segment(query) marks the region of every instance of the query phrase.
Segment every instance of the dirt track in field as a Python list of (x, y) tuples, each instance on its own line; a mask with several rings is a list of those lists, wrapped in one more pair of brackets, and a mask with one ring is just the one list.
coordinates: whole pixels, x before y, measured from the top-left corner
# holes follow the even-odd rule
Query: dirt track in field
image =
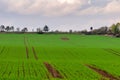
[(34, 56), (35, 59), (38, 60), (38, 57), (35, 51), (34, 47), (32, 47), (32, 49)]
[(24, 42), (26, 50), (26, 55), (27, 59), (29, 59), (29, 55), (27, 43), (28, 42), (26, 37), (24, 37)]
[(96, 68), (96, 67), (90, 65), (86, 65), (86, 66), (96, 72), (104, 77), (108, 78), (110, 80), (120, 80), (111, 74), (101, 69)]
[(17, 73), (18, 79), (20, 75), (19, 67), (19, 65), (17, 71), (18, 75)]
[(0, 53), (0, 55), (5, 51), (5, 47), (3, 47)]
[(52, 76), (54, 78), (58, 78), (63, 79), (63, 76), (50, 64), (46, 62), (44, 62), (44, 64), (48, 71)]
[(120, 52), (116, 51), (112, 49), (103, 49), (106, 51), (110, 53), (114, 54), (118, 56), (120, 56)]
[(25, 77), (25, 72), (24, 63), (22, 63), (22, 65), (23, 77)]

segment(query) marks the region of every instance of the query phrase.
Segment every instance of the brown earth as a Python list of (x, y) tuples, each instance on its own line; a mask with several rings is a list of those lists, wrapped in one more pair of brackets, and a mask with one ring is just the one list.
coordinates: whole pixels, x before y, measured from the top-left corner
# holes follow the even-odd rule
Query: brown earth
[(86, 65), (87, 67), (93, 70), (104, 77), (108, 78), (110, 80), (120, 80), (111, 74), (101, 69), (99, 69), (95, 67), (90, 65)]
[(48, 71), (52, 76), (54, 78), (58, 78), (62, 79), (63, 77), (52, 65), (46, 62), (44, 62), (44, 64)]
[(64, 41), (69, 40), (70, 40), (70, 39), (66, 37), (62, 37), (61, 40), (66, 40)]

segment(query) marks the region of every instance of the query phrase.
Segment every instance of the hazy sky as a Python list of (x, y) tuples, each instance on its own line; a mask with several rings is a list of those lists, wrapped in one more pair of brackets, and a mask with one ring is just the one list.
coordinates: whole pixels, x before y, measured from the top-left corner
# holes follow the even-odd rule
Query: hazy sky
[(12, 26), (13, 25), (16, 27), (21, 27), (19, 28), (27, 27), (31, 30), (32, 28), (36, 28), (38, 27), (43, 28), (46, 23), (50, 28), (52, 30), (57, 30), (57, 29), (65, 31), (71, 29), (76, 30), (80, 30), (89, 29), (90, 26), (92, 26), (95, 28), (97, 28), (103, 26), (109, 26), (114, 23), (119, 22), (120, 22), (120, 0), (0, 0), (0, 22), (1, 26), (3, 24), (7, 26), (8, 25)]

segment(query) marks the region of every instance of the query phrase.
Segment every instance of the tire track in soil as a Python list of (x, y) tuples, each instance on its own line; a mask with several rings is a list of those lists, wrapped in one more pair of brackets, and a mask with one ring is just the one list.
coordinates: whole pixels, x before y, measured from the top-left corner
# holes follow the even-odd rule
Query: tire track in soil
[(0, 55), (4, 52), (5, 48), (6, 47), (3, 47), (0, 53)]
[[(44, 62), (44, 64), (48, 71), (52, 76), (54, 78), (58, 78), (63, 79), (63, 76), (58, 72), (60, 71), (58, 71), (50, 64), (46, 62)], [(47, 76), (48, 76), (48, 75), (47, 74)]]
[(8, 76), (10, 76), (12, 72), (10, 71), (8, 74)]
[(12, 65), (10, 70), (8, 74), (8, 78), (11, 74), (13, 69), (13, 65)]
[(20, 73), (19, 68), (19, 65), (17, 71), (18, 74), (17, 75), (19, 80)]
[(120, 56), (120, 52), (116, 51), (112, 49), (103, 49), (106, 51), (110, 53), (114, 54), (118, 56)]
[(29, 55), (28, 46), (27, 45), (28, 41), (26, 37), (24, 37), (24, 42), (26, 50), (26, 55), (27, 59), (29, 59)]
[(25, 77), (25, 72), (24, 63), (22, 63), (22, 65), (23, 77)]
[(33, 64), (31, 66), (33, 70), (34, 68), (34, 72), (36, 78), (38, 75), (37, 76), (37, 72), (34, 67)]
[(107, 72), (106, 71), (95, 67), (91, 65), (84, 65), (96, 72), (104, 77), (108, 78), (110, 80), (120, 80), (120, 79), (119, 79), (111, 74)]
[(7, 71), (7, 69), (9, 65), (7, 63), (5, 70), (2, 74), (3, 77)]
[(38, 57), (35, 51), (34, 47), (32, 47), (32, 49), (34, 56), (35, 59), (38, 60)]

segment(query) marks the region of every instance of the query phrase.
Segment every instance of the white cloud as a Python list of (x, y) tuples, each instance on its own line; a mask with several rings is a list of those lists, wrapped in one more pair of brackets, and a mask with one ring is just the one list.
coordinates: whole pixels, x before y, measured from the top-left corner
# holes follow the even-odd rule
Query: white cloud
[[(2, 9), (7, 11), (8, 12), (13, 12), (18, 14), (27, 15), (35, 15), (35, 14), (39, 15), (52, 16), (52, 15), (54, 16), (72, 14), (77, 15), (75, 14), (82, 15), (86, 15), (103, 14), (120, 13), (120, 7), (119, 3), (120, 5), (120, 0), (108, 0), (108, 2), (106, 6), (94, 6), (91, 1), (93, 0), (0, 0), (0, 2), (2, 5), (3, 7), (3, 4), (5, 9), (2, 8)], [(82, 9), (84, 5), (92, 5), (84, 9)]]
[(102, 13), (103, 9), (104, 8), (98, 7), (90, 7), (81, 11), (79, 11), (78, 10), (77, 15), (94, 15), (100, 13)]
[(65, 15), (73, 12), (80, 8), (82, 8), (80, 7), (88, 2), (88, 0), (3, 0), (1, 1), (7, 8), (8, 9), (4, 9), (9, 12), (13, 12), (21, 14), (36, 14), (49, 15), (47, 16), (52, 15)]
[(120, 0), (110, 0), (109, 3), (108, 2), (106, 6), (94, 6), (94, 5), (85, 9), (84, 9), (81, 11), (77, 11), (77, 14), (80, 15), (90, 15), (101, 14), (105, 15), (106, 14), (119, 14), (120, 12)]
[(109, 3), (107, 5), (104, 9), (104, 13), (120, 13), (120, 0), (114, 0)]
[(90, 0), (88, 0), (88, 4), (90, 4), (91, 6), (92, 2), (91, 0)]

